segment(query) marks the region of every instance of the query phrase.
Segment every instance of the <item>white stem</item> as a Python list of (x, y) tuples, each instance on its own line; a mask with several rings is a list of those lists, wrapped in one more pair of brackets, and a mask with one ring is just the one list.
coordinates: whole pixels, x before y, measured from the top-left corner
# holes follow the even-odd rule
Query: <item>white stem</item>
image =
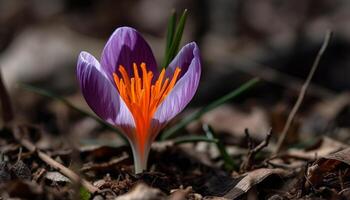
[(131, 143), (132, 150), (134, 159), (135, 173), (136, 174), (142, 173), (143, 171), (147, 169), (147, 165), (148, 157), (150, 149), (150, 145), (147, 145), (144, 147), (143, 154), (142, 156), (141, 153), (142, 151), (140, 151), (137, 144)]

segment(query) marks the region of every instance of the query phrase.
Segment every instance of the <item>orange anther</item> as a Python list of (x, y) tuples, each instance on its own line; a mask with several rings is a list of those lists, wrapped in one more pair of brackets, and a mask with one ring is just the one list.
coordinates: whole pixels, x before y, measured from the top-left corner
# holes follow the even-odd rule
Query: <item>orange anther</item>
[(177, 81), (181, 71), (181, 69), (177, 67), (174, 72), (173, 76), (169, 82), (169, 77), (164, 80), (165, 74), (165, 69), (163, 69), (154, 84), (151, 82), (154, 76), (152, 71), (147, 71), (146, 63), (141, 63), (140, 67), (143, 74), (140, 77), (138, 66), (133, 62), (133, 77), (129, 77), (129, 75), (125, 69), (121, 64), (118, 69), (121, 75), (121, 78), (115, 73), (113, 73), (114, 80), (120, 95), (129, 109), (134, 119), (136, 127), (136, 137), (140, 146), (139, 149), (143, 150), (143, 148), (149, 138), (150, 131), (151, 121), (158, 107), (166, 97), (171, 91), (175, 85)]

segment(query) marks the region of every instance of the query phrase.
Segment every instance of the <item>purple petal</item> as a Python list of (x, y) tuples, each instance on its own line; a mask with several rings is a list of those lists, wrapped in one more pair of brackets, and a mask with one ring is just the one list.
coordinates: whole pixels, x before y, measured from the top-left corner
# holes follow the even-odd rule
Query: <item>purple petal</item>
[(131, 75), (133, 63), (139, 65), (143, 62), (145, 62), (148, 70), (151, 70), (154, 74), (158, 74), (157, 65), (153, 54), (151, 49), (147, 43), (139, 33), (135, 29), (128, 27), (121, 27), (116, 29), (106, 44), (102, 53), (101, 60), (101, 64), (110, 79), (113, 80), (112, 73), (119, 73), (118, 69), (120, 64), (126, 68), (127, 72)]
[(163, 126), (185, 108), (185, 107), (193, 97), (198, 87), (199, 82), (201, 73), (201, 64), (200, 55), (198, 47), (195, 43), (190, 43), (183, 48), (172, 63), (173, 65), (168, 67), (173, 67), (172, 69), (179, 64), (178, 66), (182, 68), (185, 72), (175, 85), (173, 89), (159, 107), (155, 113), (154, 120)]
[(86, 52), (81, 52), (78, 59), (77, 70), (77, 77), (79, 81), (82, 93), (88, 104), (95, 113), (101, 118), (106, 121), (123, 129), (126, 133), (130, 135), (129, 130), (130, 128), (135, 127), (133, 118), (130, 112), (114, 86), (113, 86), (111, 81), (107, 77), (105, 73), (101, 68), (100, 64), (93, 56)]
[(167, 68), (166, 72), (166, 76), (171, 78), (176, 68), (179, 67), (181, 70), (180, 78), (186, 73), (194, 57), (197, 56), (199, 57), (199, 49), (196, 43), (195, 42), (191, 42), (183, 47), (172, 61)]

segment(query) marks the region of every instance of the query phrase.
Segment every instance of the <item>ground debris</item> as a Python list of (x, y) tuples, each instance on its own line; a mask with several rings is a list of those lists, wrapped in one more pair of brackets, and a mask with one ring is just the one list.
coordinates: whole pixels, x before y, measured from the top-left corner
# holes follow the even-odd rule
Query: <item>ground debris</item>
[(350, 172), (349, 168), (350, 162), (350, 148), (345, 149), (326, 156), (324, 156), (315, 161), (314, 164), (310, 166), (307, 175), (308, 182), (307, 180), (305, 187), (309, 190), (313, 190), (317, 192), (322, 194), (326, 192), (330, 193), (334, 196), (335, 195), (345, 198), (348, 190), (350, 189)]
[(16, 162), (11, 168), (12, 171), (17, 178), (26, 180), (30, 180), (31, 178), (31, 170), (29, 168), (23, 161), (20, 160)]
[(69, 183), (71, 182), (70, 179), (69, 179), (65, 176), (58, 172), (46, 172), (45, 177), (47, 180), (58, 183)]
[(114, 199), (117, 200), (164, 200), (166, 199), (166, 195), (159, 190), (160, 189), (152, 188), (144, 184), (140, 183), (141, 184), (138, 184), (129, 192)]

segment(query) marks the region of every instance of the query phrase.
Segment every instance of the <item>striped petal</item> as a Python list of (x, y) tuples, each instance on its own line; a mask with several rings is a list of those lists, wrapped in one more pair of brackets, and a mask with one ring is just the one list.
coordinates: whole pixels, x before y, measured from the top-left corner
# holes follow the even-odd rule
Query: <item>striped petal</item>
[(158, 127), (160, 128), (163, 126), (185, 108), (185, 107), (193, 97), (198, 87), (199, 82), (201, 73), (201, 62), (199, 49), (196, 43), (193, 42), (183, 47), (179, 53), (174, 59), (168, 67), (167, 72), (168, 77), (170, 77), (176, 67), (180, 67), (182, 75), (172, 90), (159, 107), (156, 112), (154, 118), (154, 127)]
[(116, 29), (106, 44), (102, 53), (101, 60), (101, 64), (107, 75), (110, 80), (113, 80), (112, 74), (116, 72), (119, 76), (119, 70), (118, 72), (119, 65), (123, 65), (126, 70), (131, 77), (133, 71), (132, 68), (134, 62), (139, 66), (142, 62), (146, 63), (148, 69), (152, 71), (155, 75), (158, 74), (157, 65), (153, 54), (151, 49), (147, 43), (139, 33), (135, 29), (128, 27), (121, 27)]
[(81, 90), (84, 97), (86, 101), (93, 111), (101, 118), (113, 125), (115, 125), (124, 130), (125, 134), (131, 135), (131, 131), (135, 126), (133, 118), (130, 112), (114, 86), (107, 76), (104, 70), (102, 70), (100, 63), (90, 54), (86, 52), (81, 52), (78, 59), (77, 70), (77, 77), (79, 81)]

